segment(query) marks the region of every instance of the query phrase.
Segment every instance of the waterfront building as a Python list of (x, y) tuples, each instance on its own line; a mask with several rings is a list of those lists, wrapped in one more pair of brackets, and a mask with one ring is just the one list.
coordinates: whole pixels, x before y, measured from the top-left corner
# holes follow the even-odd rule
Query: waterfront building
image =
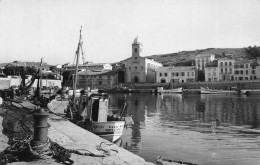
[(93, 89), (93, 88), (98, 87), (96, 88), (103, 87), (108, 87), (112, 88), (114, 85), (118, 85), (118, 73), (117, 71), (105, 70), (84, 70), (86, 71), (82, 71), (78, 72), (78, 82), (77, 87), (81, 88), (85, 88), (89, 87)]
[(233, 81), (234, 79), (234, 66), (235, 60), (232, 58), (224, 57), (226, 58), (219, 58), (218, 61), (219, 73), (218, 77), (218, 81), (231, 81), (229, 80)]
[(212, 62), (214, 59), (215, 61), (215, 55), (213, 54), (198, 54), (197, 56), (196, 54), (195, 60), (195, 64), (197, 69), (200, 70), (204, 70), (205, 67), (207, 63)]
[(260, 79), (260, 57), (259, 57), (252, 63), (252, 67), (255, 68), (256, 79)]
[(156, 73), (156, 77), (157, 83), (182, 83), (191, 82), (195, 82), (196, 78), (196, 73), (195, 75), (196, 70), (195, 66), (174, 66), (170, 67), (162, 67), (157, 69)]
[(251, 65), (254, 63), (252, 61), (244, 59), (245, 60), (239, 60), (235, 62), (234, 67), (234, 80), (252, 80), (257, 79), (257, 73), (255, 72), (259, 71), (255, 69), (257, 69), (255, 65)]
[(132, 44), (132, 57), (130, 58), (125, 61), (126, 71), (126, 82), (131, 83), (154, 83), (156, 82), (155, 77), (156, 79), (156, 70), (161, 67), (162, 67), (162, 64), (157, 62), (152, 59), (144, 58), (146, 57), (141, 57), (141, 44), (138, 40), (138, 38), (135, 38)]
[[(79, 64), (78, 67), (79, 70), (97, 69), (102, 70), (112, 70), (112, 66), (110, 64), (106, 63), (87, 63), (83, 64)], [(76, 67), (76, 65), (63, 65), (65, 71), (66, 70), (74, 70)]]
[(219, 71), (218, 62), (219, 61), (215, 60), (214, 61), (207, 63), (204, 69), (205, 69), (205, 80), (206, 82), (215, 81), (219, 81)]

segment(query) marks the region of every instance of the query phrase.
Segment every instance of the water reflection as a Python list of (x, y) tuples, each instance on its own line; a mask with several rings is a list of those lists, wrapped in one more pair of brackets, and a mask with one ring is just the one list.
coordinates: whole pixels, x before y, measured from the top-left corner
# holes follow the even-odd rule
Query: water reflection
[[(145, 94), (120, 95), (111, 95), (116, 105), (118, 100), (122, 100), (122, 97), (129, 102), (128, 113), (132, 115), (135, 123), (132, 127), (127, 129), (122, 137), (123, 147), (134, 153), (139, 155), (149, 161), (154, 161), (159, 154), (170, 159), (187, 160), (194, 161), (199, 164), (243, 164), (245, 159), (253, 164), (260, 159), (259, 154), (260, 138), (260, 112), (256, 110), (260, 108), (260, 98), (256, 97), (249, 97), (233, 95), (197, 95), (167, 94), (161, 95)], [(236, 152), (230, 152), (230, 150), (236, 150)]]

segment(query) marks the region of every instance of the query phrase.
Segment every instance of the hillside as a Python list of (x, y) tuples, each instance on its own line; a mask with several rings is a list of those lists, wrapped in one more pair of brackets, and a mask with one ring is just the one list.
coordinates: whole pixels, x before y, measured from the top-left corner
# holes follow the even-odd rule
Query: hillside
[(165, 66), (173, 65), (179, 63), (185, 62), (187, 61), (194, 60), (196, 55), (201, 54), (215, 54), (216, 58), (218, 58), (226, 56), (231, 56), (236, 59), (254, 59), (258, 57), (260, 57), (260, 47), (249, 47), (247, 48), (211, 48), (198, 50), (190, 51), (183, 51), (176, 53), (162, 54), (156, 55), (146, 56), (146, 58), (154, 59), (156, 61), (161, 63)]

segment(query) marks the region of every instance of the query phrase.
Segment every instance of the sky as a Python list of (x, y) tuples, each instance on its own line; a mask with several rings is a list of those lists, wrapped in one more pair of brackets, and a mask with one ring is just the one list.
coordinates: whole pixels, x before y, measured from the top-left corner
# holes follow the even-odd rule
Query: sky
[[(0, 63), (16, 61), (28, 61), (39, 62), (43, 57), (43, 61), (53, 65), (62, 64), (69, 62), (73, 63), (79, 39), (79, 30), (82, 25), (82, 31), (83, 43), (85, 54), (85, 60), (97, 63), (111, 63), (123, 60), (131, 56), (131, 44), (136, 36), (142, 44), (142, 56), (171, 53), (182, 51), (210, 48), (239, 48), (251, 46), (260, 46), (260, 0), (0, 0)], [(80, 61), (82, 64), (82, 59), (80, 56)]]

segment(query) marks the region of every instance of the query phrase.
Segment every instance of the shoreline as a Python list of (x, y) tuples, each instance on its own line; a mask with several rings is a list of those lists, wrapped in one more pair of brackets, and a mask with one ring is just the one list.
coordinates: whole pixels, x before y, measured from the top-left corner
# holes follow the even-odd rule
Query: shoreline
[[(74, 161), (74, 164), (102, 164), (106, 165), (114, 164), (127, 165), (131, 164), (136, 165), (134, 164), (147, 165), (152, 165), (155, 163), (147, 162), (142, 158), (106, 140), (101, 138), (96, 135), (85, 130), (79, 127), (67, 120), (65, 120), (58, 116), (50, 114), (48, 118), (48, 124), (50, 124), (48, 131), (48, 136), (52, 141), (57, 143), (63, 147), (67, 149), (71, 149), (75, 150), (80, 149), (84, 149), (89, 151), (95, 154), (104, 154), (104, 151), (97, 149), (97, 146), (101, 146), (102, 143), (102, 149), (109, 151), (109, 155), (104, 157), (99, 157), (85, 156), (72, 153), (70, 159)], [(41, 159), (28, 162), (14, 162), (8, 164), (58, 164), (55, 159), (52, 158), (48, 159)], [(0, 151), (2, 151), (8, 146), (7, 141), (8, 143), (8, 137), (3, 134), (3, 127), (0, 127), (1, 131), (0, 141), (1, 141)], [(33, 105), (28, 102), (24, 102), (20, 105), (14, 102), (13, 104), (17, 107), (23, 108), (22, 106), (29, 108), (33, 111)], [(7, 111), (18, 111), (14, 110), (0, 108), (1, 114), (0, 121), (3, 125), (6, 115), (2, 115)], [(24, 113), (17, 115), (23, 118), (22, 114), (25, 115)], [(13, 127), (18, 127), (17, 125)]]

